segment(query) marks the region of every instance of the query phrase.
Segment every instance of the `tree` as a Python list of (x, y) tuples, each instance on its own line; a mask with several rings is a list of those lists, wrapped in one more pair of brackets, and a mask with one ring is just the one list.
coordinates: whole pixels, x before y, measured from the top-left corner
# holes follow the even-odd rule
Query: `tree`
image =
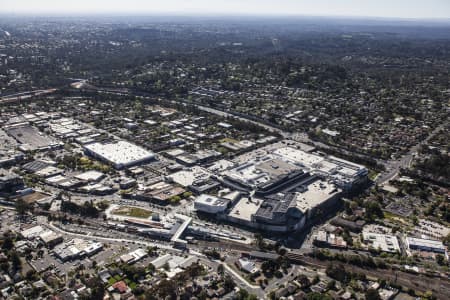
[(331, 296), (329, 296), (329, 295), (316, 292), (311, 292), (306, 295), (306, 299), (309, 300), (332, 300)]
[(219, 264), (217, 268), (217, 270), (218, 274), (223, 275), (224, 273), (224, 268), (223, 264)]
[(179, 204), (180, 200), (181, 202), (181, 197), (179, 196), (172, 196), (169, 200), (172, 205), (176, 205)]
[(19, 215), (23, 215), (27, 213), (31, 208), (31, 206), (25, 201), (21, 198), (20, 198), (16, 201), (15, 206), (16, 210)]
[(256, 300), (258, 299), (256, 295), (252, 294), (251, 295), (248, 291), (241, 288), (237, 294), (236, 297), (236, 299), (241, 300)]
[(103, 299), (103, 298), (105, 294), (105, 288), (103, 284), (103, 283), (99, 277), (94, 277), (90, 279), (89, 279), (86, 285), (90, 288), (91, 288), (91, 298), (89, 299)]
[(328, 282), (327, 287), (328, 290), (334, 290), (336, 285), (336, 281), (334, 280), (332, 280)]
[(37, 279), (37, 278), (36, 274), (37, 275), (35, 270), (31, 269), (27, 271), (26, 274), (26, 279), (30, 281), (33, 281)]
[(366, 209), (365, 213), (366, 219), (370, 221), (374, 221), (377, 218), (383, 218), (383, 212), (378, 202), (371, 200), (367, 202), (366, 201), (365, 209)]
[(330, 277), (340, 282), (344, 283), (348, 283), (350, 280), (351, 279), (348, 273), (345, 269), (343, 265), (339, 264), (337, 265), (329, 264), (327, 268), (326, 269), (326, 274)]
[(7, 251), (11, 250), (14, 246), (14, 242), (12, 238), (12, 237), (9, 236), (9, 234), (7, 234), (4, 237), (2, 245), (2, 249), (6, 250)]
[(188, 192), (185, 192), (182, 194), (183, 198), (190, 198), (188, 197), (192, 196), (192, 192), (186, 191)]
[(9, 257), (10, 255), (10, 261), (11, 259), (13, 269), (18, 270), (22, 269), (21, 268), (21, 261), (19, 256), (17, 252), (15, 251), (11, 251)]
[[(146, 294), (146, 299), (166, 299), (167, 296), (170, 299), (176, 299), (177, 297), (177, 292), (178, 290), (176, 282), (166, 279), (162, 279), (158, 285), (157, 285), (155, 290), (150, 290), (150, 294), (151, 296), (147, 298), (148, 292)], [(155, 297), (155, 296), (159, 296), (160, 297)]]
[(105, 201), (102, 201), (98, 203), (97, 204), (98, 209), (100, 209), (102, 211), (106, 210), (109, 206), (109, 202)]
[(320, 282), (320, 278), (317, 274), (313, 279), (312, 283), (313, 285), (319, 283)]
[(229, 292), (234, 289), (235, 285), (235, 283), (231, 277), (232, 276), (226, 275), (224, 279), (224, 284), (223, 286), (226, 291)]
[(346, 243), (350, 246), (354, 245), (353, 244), (353, 239), (350, 234), (348, 230), (346, 229), (345, 229), (342, 235), (343, 238)]
[(309, 287), (311, 283), (309, 279), (306, 275), (302, 274), (300, 274), (297, 279), (297, 280), (301, 285), (302, 289), (303, 288)]
[(370, 288), (366, 291), (365, 295), (365, 299), (368, 300), (381, 300), (381, 298), (377, 290), (373, 289), (374, 288)]
[(436, 257), (436, 261), (439, 265), (443, 266), (441, 265), (445, 265), (445, 257), (441, 254), (437, 254)]
[(147, 254), (150, 256), (156, 256), (157, 254), (157, 249), (159, 249), (155, 246), (148, 246), (147, 249)]
[(170, 271), (170, 266), (167, 261), (163, 266), (163, 269), (167, 271)]
[(264, 249), (266, 246), (266, 244), (265, 244), (263, 236), (259, 233), (256, 233), (254, 236), (255, 241), (258, 248), (260, 249)]

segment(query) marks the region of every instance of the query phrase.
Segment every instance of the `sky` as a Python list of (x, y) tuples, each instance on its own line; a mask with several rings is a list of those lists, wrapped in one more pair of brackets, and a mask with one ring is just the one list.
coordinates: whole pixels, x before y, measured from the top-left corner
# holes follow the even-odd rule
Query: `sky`
[(15, 14), (49, 14), (114, 14), (124, 15), (137, 14), (204, 15), (292, 15), (370, 17), (429, 19), (450, 19), (450, 0), (121, 0), (0, 0), (0, 13)]

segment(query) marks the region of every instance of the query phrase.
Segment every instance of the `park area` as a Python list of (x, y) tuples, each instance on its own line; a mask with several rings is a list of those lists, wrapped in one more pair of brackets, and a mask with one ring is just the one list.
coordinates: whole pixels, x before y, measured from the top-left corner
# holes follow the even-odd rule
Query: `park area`
[(152, 215), (152, 211), (137, 207), (127, 206), (122, 206), (115, 209), (111, 212), (114, 215), (125, 216), (130, 217), (147, 219), (148, 218)]

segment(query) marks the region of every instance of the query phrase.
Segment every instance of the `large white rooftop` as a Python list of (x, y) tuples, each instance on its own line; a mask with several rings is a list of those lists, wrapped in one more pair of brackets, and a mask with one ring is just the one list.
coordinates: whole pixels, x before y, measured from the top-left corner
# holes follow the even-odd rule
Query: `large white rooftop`
[(322, 180), (318, 180), (308, 185), (306, 191), (297, 193), (297, 206), (303, 213), (316, 207), (320, 205), (328, 200), (332, 197), (341, 192), (335, 185)]
[(425, 239), (411, 237), (407, 237), (406, 240), (408, 246), (416, 246), (425, 248), (436, 249), (440, 249), (445, 251), (445, 247), (441, 241), (440, 241)]
[(76, 175), (75, 178), (85, 181), (96, 181), (102, 178), (105, 175), (101, 172), (93, 170), (90, 170), (83, 173)]
[(234, 218), (236, 219), (240, 219), (246, 221), (251, 221), (252, 215), (254, 215), (257, 211), (261, 205), (263, 201), (261, 200), (256, 199), (250, 200), (247, 198), (241, 198), (241, 199), (233, 208), (229, 214), (229, 216)]
[(273, 153), (280, 156), (285, 158), (295, 163), (298, 163), (303, 165), (309, 168), (313, 168), (314, 165), (324, 160), (324, 158), (318, 155), (308, 153), (301, 150), (290, 147), (282, 147), (280, 148), (275, 150)]
[(205, 194), (201, 194), (195, 199), (195, 203), (211, 206), (222, 206), (226, 205), (228, 201), (224, 199), (221, 199), (217, 197), (211, 195)]
[(194, 181), (201, 179), (206, 179), (210, 177), (210, 173), (205, 169), (201, 167), (197, 166), (193, 166), (195, 167), (190, 168), (190, 170), (182, 170), (167, 176), (168, 179), (185, 187), (192, 185)]
[(365, 231), (363, 231), (363, 237), (366, 242), (370, 243), (372, 247), (376, 249), (380, 249), (381, 251), (390, 252), (401, 252), (400, 247), (396, 236), (394, 235), (390, 235), (373, 232)]
[(126, 141), (116, 141), (118, 142), (104, 143), (95, 143), (84, 146), (88, 151), (97, 156), (113, 164), (117, 167), (129, 166), (143, 161), (150, 160), (154, 158), (154, 154), (151, 152), (146, 150), (141, 147), (137, 146)]

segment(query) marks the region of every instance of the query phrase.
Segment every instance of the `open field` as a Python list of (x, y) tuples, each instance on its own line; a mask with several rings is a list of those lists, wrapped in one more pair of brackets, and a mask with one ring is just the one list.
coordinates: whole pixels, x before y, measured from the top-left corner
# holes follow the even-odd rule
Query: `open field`
[(125, 206), (112, 210), (112, 214), (122, 216), (126, 216), (130, 217), (147, 219), (148, 218), (152, 215), (152, 211), (136, 207)]

